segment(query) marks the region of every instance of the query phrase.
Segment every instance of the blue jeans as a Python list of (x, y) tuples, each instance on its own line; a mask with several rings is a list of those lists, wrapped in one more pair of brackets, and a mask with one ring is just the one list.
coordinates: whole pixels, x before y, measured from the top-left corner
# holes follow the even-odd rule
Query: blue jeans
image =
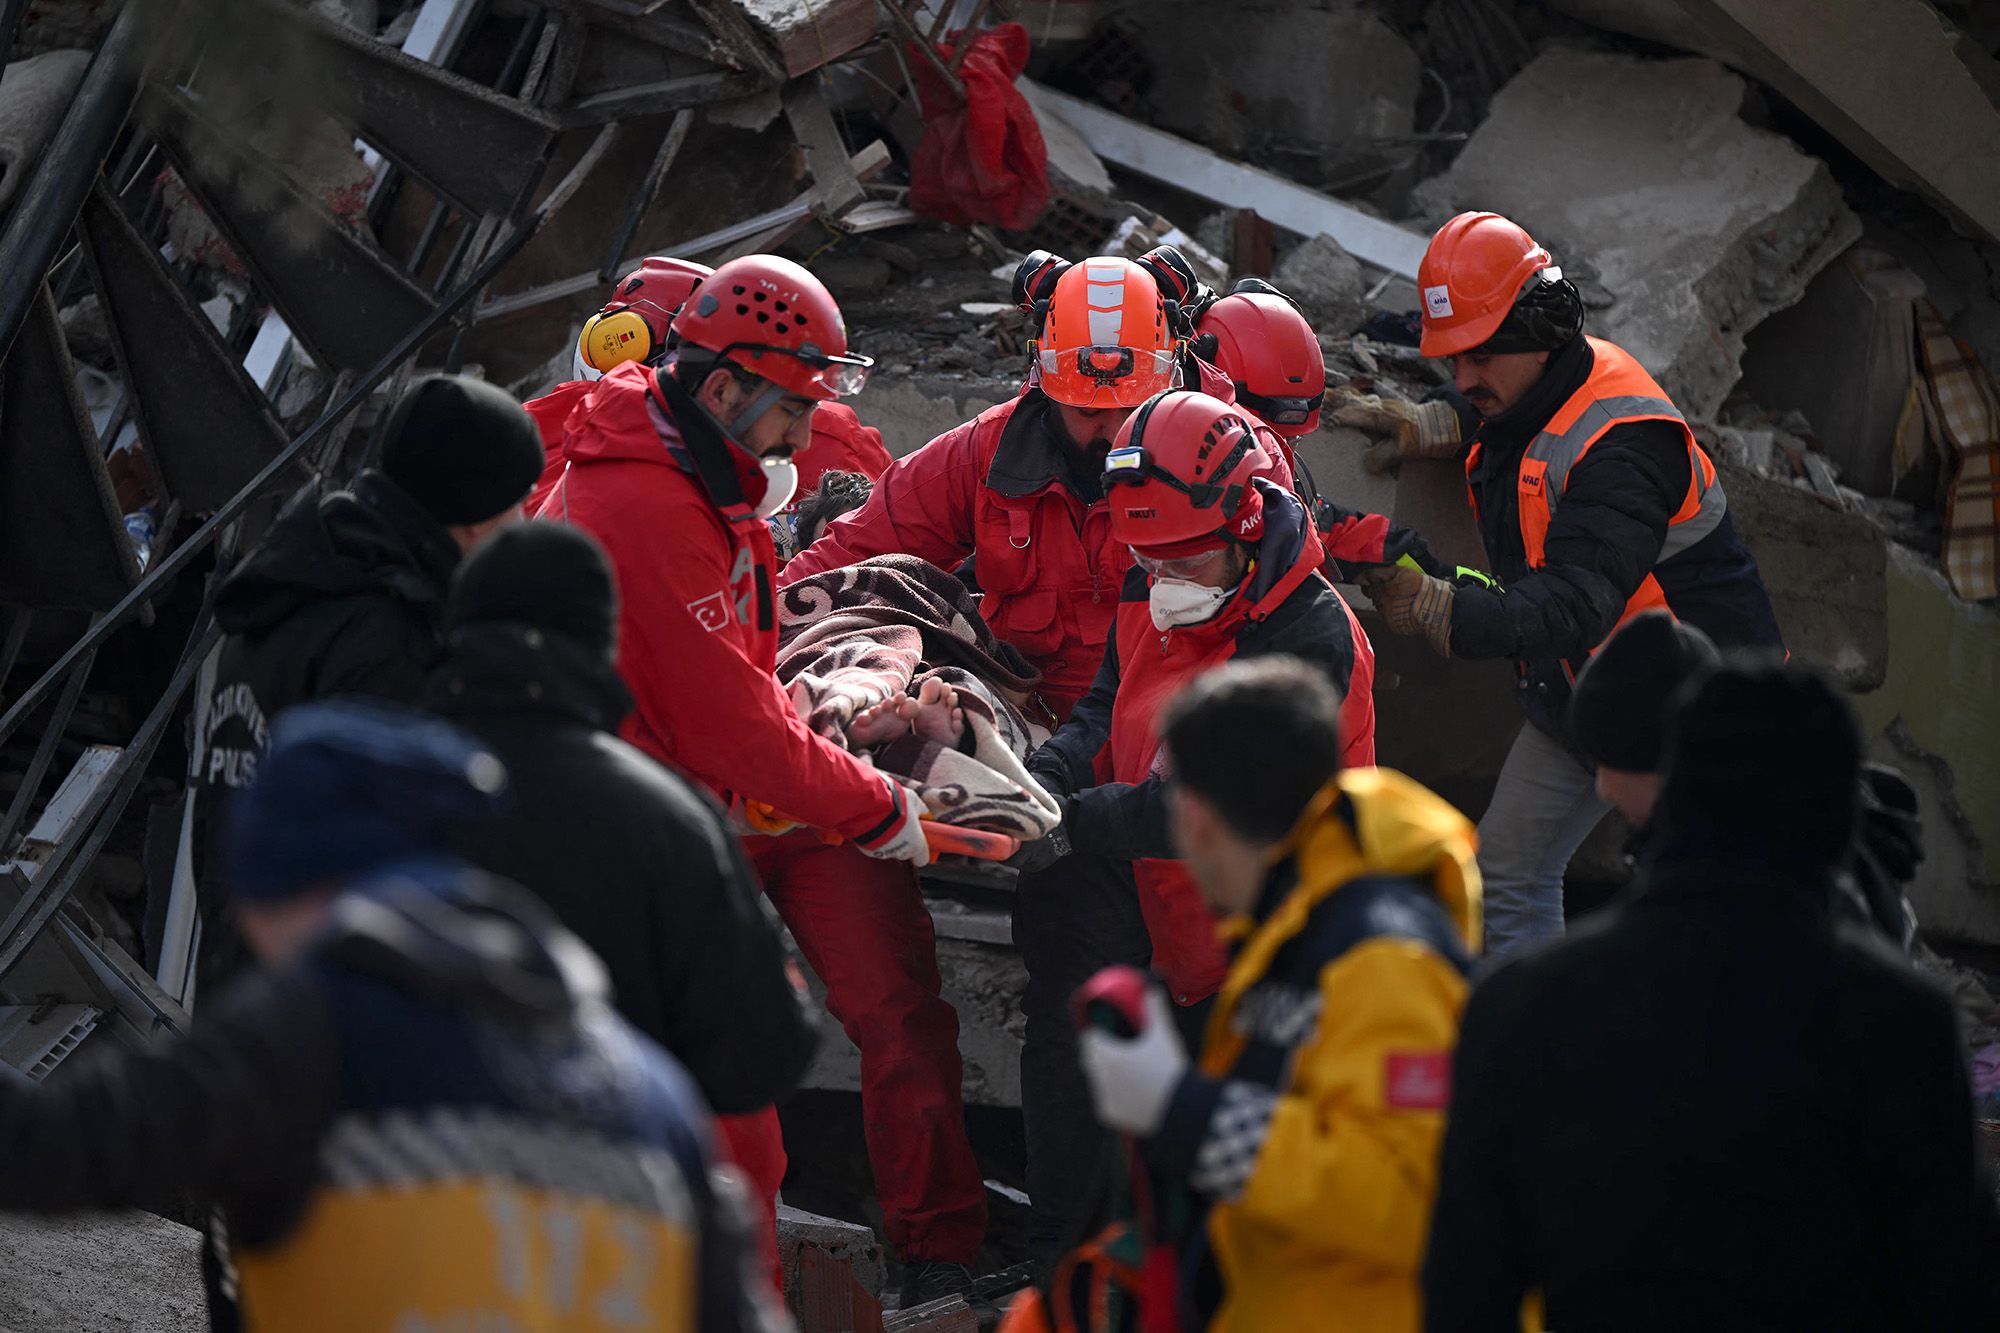
[(1522, 727), (1504, 763), (1492, 800), (1479, 825), (1479, 866), (1484, 883), (1484, 949), (1489, 960), (1536, 939), (1557, 936), (1563, 932), (1563, 876), (1569, 860), (1611, 806), (1596, 796), (1593, 770), (1560, 743), (1529, 722)]

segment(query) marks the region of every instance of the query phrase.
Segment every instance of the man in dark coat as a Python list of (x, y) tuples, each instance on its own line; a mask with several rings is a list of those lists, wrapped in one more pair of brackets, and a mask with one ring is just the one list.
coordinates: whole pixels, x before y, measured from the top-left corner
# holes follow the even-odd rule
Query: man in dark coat
[[(350, 488), (320, 495), (309, 485), (289, 502), (259, 544), (227, 575), (216, 597), (216, 619), (226, 636), (200, 717), (198, 776), (207, 824), (220, 829), (229, 794), (250, 784), (276, 714), (298, 703), (347, 695), (415, 705), (441, 648), (441, 618), (449, 580), (462, 555), (518, 512), (542, 465), (540, 437), (532, 419), (503, 391), (478, 380), (440, 375), (417, 380), (391, 410), (380, 468), (363, 470)], [(204, 870), (200, 902), (203, 921), (202, 982), (209, 987), (240, 969), (243, 955), (227, 916), (227, 896), (212, 853)]]
[(516, 517), (541, 468), (540, 437), (532, 419), (503, 391), (477, 380), (440, 375), (417, 380), (392, 409), (380, 468), (364, 470), (350, 488), (319, 496), (308, 487), (290, 501), (258, 546), (227, 576), (216, 598), (217, 622), (227, 634), (207, 704), (201, 779), (208, 790), (241, 788), (250, 781), (272, 717), (292, 704), (341, 695), (414, 704), (441, 649), (440, 624), (449, 579), (462, 556), (499, 525)]
[(1636, 895), (1553, 944), (1505, 963), (1474, 991), (1463, 1018), (1424, 1284), (1428, 1331), (1519, 1329), (1523, 1297), (1539, 1290), (1552, 1328), (1926, 1330), (2000, 1328), (2000, 1219), (1975, 1146), (1966, 1062), (1951, 1000), (1905, 964), (1875, 932), (1834, 912), (1832, 883), (1854, 837), (1861, 745), (1853, 710), (1825, 679), (1794, 664), (1724, 667), (1701, 682), (1670, 724), (1666, 773)]
[(816, 1023), (736, 839), (725, 830), (716, 807), (689, 784), (614, 734), (633, 704), (613, 665), (617, 608), (609, 567), (598, 545), (582, 531), (528, 522), (494, 535), (458, 572), (446, 611), (447, 653), (430, 680), (425, 703), (495, 752), (512, 775), (508, 817), (470, 827), (462, 851), (472, 862), (534, 890), (606, 963), (619, 1012), (688, 1067), (714, 1110), (733, 1115), (762, 1109), (794, 1089), (816, 1050)]

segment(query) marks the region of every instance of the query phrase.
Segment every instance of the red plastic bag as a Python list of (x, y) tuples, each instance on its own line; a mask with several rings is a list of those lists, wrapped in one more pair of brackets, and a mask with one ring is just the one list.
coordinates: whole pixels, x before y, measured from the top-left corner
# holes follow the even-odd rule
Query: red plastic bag
[[(984, 222), (1008, 230), (1024, 230), (1038, 219), (1048, 205), (1047, 152), (1035, 114), (1013, 83), (1025, 68), (1031, 46), (1027, 29), (1018, 23), (1004, 23), (975, 36), (957, 73), (967, 93), (963, 103), (918, 48), (912, 47), (912, 68), (925, 121), (925, 134), (912, 163), (909, 205), (917, 212), (958, 226)], [(948, 63), (953, 52), (948, 46), (941, 52)]]

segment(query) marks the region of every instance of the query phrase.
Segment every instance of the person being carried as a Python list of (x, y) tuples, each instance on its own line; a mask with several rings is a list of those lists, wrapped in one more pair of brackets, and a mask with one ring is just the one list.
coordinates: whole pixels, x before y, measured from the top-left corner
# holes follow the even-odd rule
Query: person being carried
[(1383, 1331), (1417, 1326), (1417, 1283), (1449, 1093), (1448, 1067), (1478, 932), (1479, 887), (1471, 825), (1440, 798), (1392, 770), (1343, 768), (1338, 692), (1319, 665), (1278, 654), (1220, 666), (1195, 680), (1165, 709), (1160, 728), (1174, 838), (1193, 880), (1233, 941), (1233, 956), (1197, 1061), (1189, 1063), (1163, 990), (1146, 991), (1143, 1027), (1129, 1036), (1094, 1027), (1082, 1033), (1082, 1061), (1097, 1112), (1107, 1126), (1136, 1139), (1165, 1242), (1178, 1243), (1175, 1327), (1235, 1333), (1277, 1329)]
[(44, 1086), (0, 1085), (0, 1208), (52, 1211), (162, 1203), (189, 1195), (217, 1204), (245, 1327), (268, 1330), (441, 1328), (499, 1321), (520, 1328), (748, 1330), (787, 1327), (747, 1264), (739, 1186), (711, 1171), (706, 1111), (683, 1071), (609, 1009), (599, 962), (528, 893), (451, 857), (442, 834), (450, 821), (494, 817), (506, 775), (499, 761), (444, 724), (389, 705), (336, 702), (305, 705), (278, 717), (261, 771), (231, 809), (229, 870), (247, 939), (263, 965), (205, 1008), (193, 1031), (140, 1051), (88, 1051)]

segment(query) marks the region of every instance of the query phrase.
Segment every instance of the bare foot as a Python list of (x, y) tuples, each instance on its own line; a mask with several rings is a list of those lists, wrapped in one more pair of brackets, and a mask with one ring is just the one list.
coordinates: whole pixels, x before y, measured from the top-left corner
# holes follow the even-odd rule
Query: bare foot
[(965, 725), (963, 709), (958, 704), (955, 691), (941, 679), (933, 677), (924, 681), (917, 695), (899, 701), (900, 710), (920, 737), (943, 745), (956, 747), (963, 736)]
[(905, 696), (898, 696), (883, 701), (861, 711), (847, 725), (848, 738), (857, 746), (867, 748), (892, 740), (909, 732), (911, 723), (902, 710), (902, 705), (911, 701)]

